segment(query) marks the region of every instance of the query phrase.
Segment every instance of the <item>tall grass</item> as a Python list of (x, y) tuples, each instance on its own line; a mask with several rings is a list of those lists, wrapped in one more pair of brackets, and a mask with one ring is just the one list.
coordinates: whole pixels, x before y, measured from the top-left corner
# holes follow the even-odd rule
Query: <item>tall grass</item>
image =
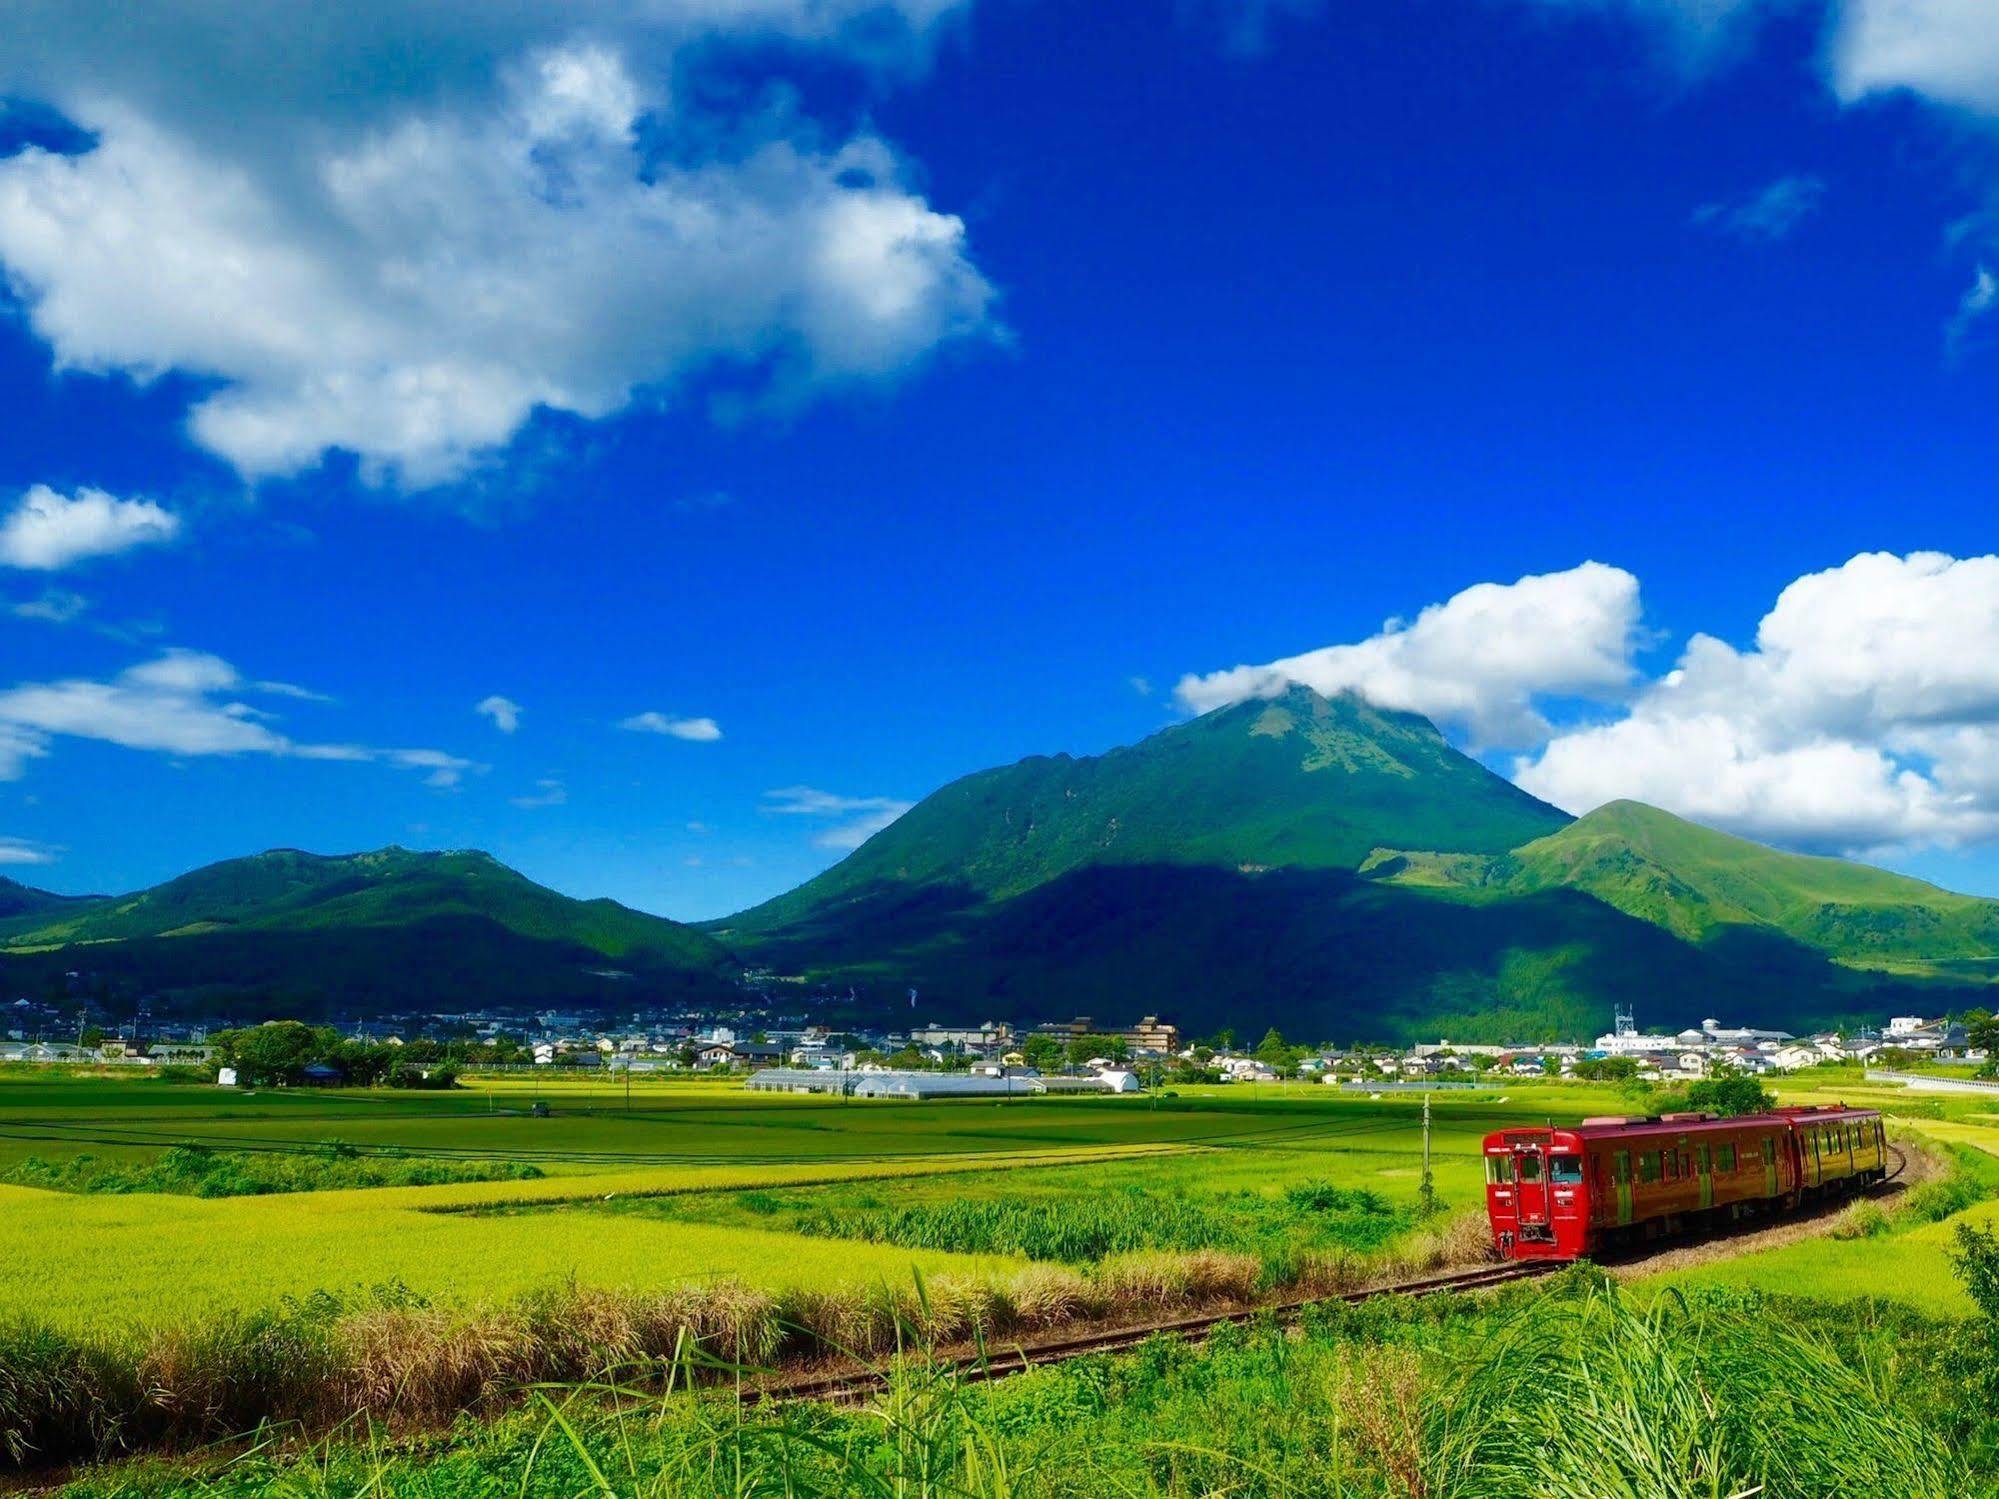
[[(1178, 1254), (1150, 1251), (1110, 1257), (1088, 1270), (1050, 1265), (991, 1279), (941, 1277), (915, 1284), (878, 1283), (769, 1292), (729, 1283), (646, 1292), (606, 1290), (571, 1284), (492, 1304), (444, 1308), (391, 1285), (356, 1304), (322, 1294), (266, 1312), (190, 1321), (127, 1338), (61, 1336), (26, 1320), (0, 1326), (0, 1466), (28, 1467), (150, 1449), (183, 1449), (276, 1422), (318, 1430), (357, 1414), (399, 1425), (437, 1425), (467, 1410), (496, 1410), (533, 1385), (611, 1379), (660, 1382), (691, 1352), (733, 1368), (796, 1363), (838, 1355), (881, 1356), (913, 1343), (929, 1346), (1028, 1336), (1089, 1320), (1132, 1319), (1152, 1312), (1251, 1303), (1263, 1285), (1263, 1267), (1252, 1257), (1209, 1250)], [(1294, 1289), (1338, 1291), (1357, 1281), (1349, 1261), (1309, 1260), (1295, 1267)]]
[(1552, 1297), (1509, 1322), (1428, 1409), (1423, 1491), (1432, 1499), (1731, 1499), (1741, 1496), (1895, 1495), (1899, 1499), (1943, 1499), (1965, 1492), (1942, 1458), (1935, 1435), (1888, 1401), (1866, 1371), (1848, 1366), (1829, 1343), (1761, 1313), (1762, 1303), (1662, 1294), (1647, 1308), (1607, 1289), (1568, 1303)]
[[(1953, 1454), (1885, 1377), (1796, 1329), (1772, 1331), (1771, 1305), (1752, 1298), (1637, 1306), (1579, 1276), (1547, 1293), (1535, 1289), (1488, 1306), (1465, 1297), (1338, 1308), (1294, 1331), (1228, 1327), (1201, 1349), (1164, 1337), (1116, 1359), (1085, 1360), (991, 1385), (971, 1385), (925, 1356), (919, 1327), (902, 1326), (887, 1393), (861, 1408), (746, 1407), (725, 1393), (683, 1393), (693, 1357), (674, 1362), (662, 1396), (613, 1378), (531, 1392), (531, 1405), (489, 1423), (460, 1423), (446, 1440), (398, 1448), (374, 1428), (345, 1433), (299, 1460), (263, 1450), (205, 1475), (147, 1467), (85, 1485), (91, 1498), (200, 1494), (212, 1499), (442, 1499), (464, 1495), (616, 1495), (626, 1499), (748, 1499), (752, 1496), (863, 1496), (867, 1499), (1234, 1499), (1511, 1499), (1825, 1499), (1845, 1495), (1922, 1499), (1974, 1490), (1948, 1470)], [(934, 1287), (911, 1290), (919, 1308)]]

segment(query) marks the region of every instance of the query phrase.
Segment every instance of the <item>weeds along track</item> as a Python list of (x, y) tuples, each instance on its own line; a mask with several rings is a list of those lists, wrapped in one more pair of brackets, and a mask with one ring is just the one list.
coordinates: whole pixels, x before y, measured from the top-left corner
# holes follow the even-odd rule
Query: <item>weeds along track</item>
[[(1289, 1319), (1314, 1306), (1360, 1303), (1380, 1298), (1474, 1291), (1541, 1277), (1564, 1267), (1550, 1261), (1482, 1266), (1378, 1286), (1178, 1318), (1151, 1321), (1095, 1331), (1064, 1339), (1017, 1345), (939, 1362), (938, 1372), (967, 1383), (989, 1381), (1087, 1356), (1127, 1351), (1158, 1335), (1177, 1335), (1199, 1343), (1221, 1326), (1247, 1324), (1268, 1318)], [(889, 1389), (893, 1376), (890, 1369), (869, 1367), (816, 1374), (744, 1387), (742, 1398), (748, 1404), (812, 1401), (847, 1403), (869, 1399)]]

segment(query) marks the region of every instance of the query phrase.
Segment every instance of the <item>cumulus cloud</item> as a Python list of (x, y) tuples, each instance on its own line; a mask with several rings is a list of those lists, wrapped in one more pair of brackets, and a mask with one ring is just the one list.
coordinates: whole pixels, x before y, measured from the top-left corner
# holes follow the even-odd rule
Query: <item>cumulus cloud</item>
[(1839, 7), (1839, 18), (1828, 55), (1833, 83), (1841, 97), (1850, 101), (1878, 92), (1908, 90), (1946, 106), (1984, 114), (1999, 114), (1999, 15), (1986, 0), (1848, 0)]
[(51, 846), (30, 840), (0, 835), (0, 865), (46, 865), (54, 862), (58, 856), (59, 851)]
[(654, 711), (646, 711), (623, 720), (618, 725), (621, 729), (670, 737), (692, 742), (718, 742), (723, 736), (717, 722), (711, 717), (679, 717)]
[(913, 802), (886, 797), (840, 795), (800, 784), (765, 792), (761, 809), (769, 814), (799, 816), (832, 821), (836, 824), (818, 833), (813, 840), (816, 847), (839, 850), (855, 849), (911, 809)]
[(176, 516), (150, 501), (120, 499), (98, 489), (82, 488), (67, 497), (42, 484), (28, 489), (15, 509), (0, 524), (0, 565), (36, 570), (56, 570), (89, 558), (111, 555), (140, 546), (171, 541), (181, 526)]
[(1827, 188), (1823, 179), (1814, 175), (1796, 174), (1779, 178), (1745, 197), (1707, 203), (1697, 208), (1692, 216), (1694, 224), (1749, 242), (1771, 243), (1786, 238), (1818, 209)]
[(1562, 732), (1515, 768), (1525, 789), (1577, 812), (1621, 796), (1644, 800), (1704, 822), (1789, 846), (1840, 852), (1917, 844), (1955, 846), (1999, 836), (1999, 556), (1956, 559), (1938, 553), (1874, 554), (1798, 579), (1782, 591), (1747, 651), (1703, 633), (1690, 639), (1675, 668), (1640, 693), (1623, 719)]
[(332, 761), (375, 762), (424, 772), (426, 784), (441, 788), (455, 787), (466, 773), (484, 768), (469, 760), (434, 749), (377, 748), (359, 744), (298, 741), (275, 728), (272, 714), (244, 700), (256, 696), (289, 696), (283, 684), (246, 681), (231, 663), (207, 653), (175, 648), (105, 680), (74, 678), (42, 683), (25, 683), (0, 691), (0, 779), (18, 778), (29, 760), (48, 753), (52, 740), (68, 737), (187, 757), (261, 755)]
[(511, 735), (517, 730), (522, 710), (520, 705), (503, 696), (495, 694), (485, 698), (477, 704), (474, 710), (476, 714), (488, 718), (500, 732)]
[(728, 381), (739, 401), (795, 403), (827, 390), (897, 379), (947, 342), (994, 335), (993, 290), (972, 261), (963, 221), (929, 206), (891, 145), (866, 129), (838, 139), (773, 97), (701, 88), (701, 73), (730, 42), (758, 46), (766, 62), (809, 50), (886, 81), (919, 59), (957, 0), (696, 0), (400, 6), (362, 1), (306, 31), (178, 0), (141, 7), (0, 0), (10, 42), (0, 84), (44, 98), (90, 134), (93, 145), (72, 155), (32, 147), (0, 162), (0, 260), (34, 330), (66, 368), (150, 377), (176, 369), (214, 383), (189, 412), (193, 437), (251, 478), (299, 472), (333, 449), (357, 454), (368, 477), (415, 487), (449, 481), (509, 442), (540, 410), (601, 419), (637, 400), (669, 399), (705, 375)]
[(1248, 698), (1274, 696), (1296, 682), (1326, 694), (1355, 690), (1381, 706), (1418, 712), (1447, 725), (1461, 727), (1483, 745), (1522, 745), (1539, 741), (1549, 730), (1535, 700), (1548, 697), (1610, 698), (1621, 695), (1632, 679), (1640, 611), (1638, 580), (1625, 570), (1593, 561), (1565, 571), (1524, 577), (1510, 584), (1480, 583), (1423, 610), (1414, 621), (1389, 620), (1378, 634), (1357, 643), (1328, 646), (1272, 662), (1183, 677), (1175, 691), (1182, 705), (1199, 713)]

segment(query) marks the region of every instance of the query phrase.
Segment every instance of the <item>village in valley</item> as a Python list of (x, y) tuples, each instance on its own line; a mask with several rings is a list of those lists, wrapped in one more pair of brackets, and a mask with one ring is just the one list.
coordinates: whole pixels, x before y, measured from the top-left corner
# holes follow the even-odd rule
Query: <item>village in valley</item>
[[(1081, 1015), (1065, 1021), (838, 1029), (803, 1016), (749, 1008), (729, 1015), (633, 1014), (620, 1020), (552, 1010), (523, 1014), (464, 1012), (336, 1022), (315, 1029), (351, 1048), (386, 1049), (424, 1067), (447, 1063), (552, 1074), (744, 1074), (752, 1090), (895, 1098), (1060, 1092), (1125, 1092), (1179, 1084), (1319, 1083), (1357, 1090), (1469, 1087), (1519, 1078), (1673, 1083), (1718, 1076), (1790, 1073), (1827, 1065), (1864, 1066), (1870, 1074), (1934, 1068), (1989, 1074), (1999, 1049), (1999, 1022), (1985, 1009), (1946, 1017), (1895, 1016), (1882, 1025), (1801, 1034), (1709, 1020), (1676, 1032), (1643, 1030), (1629, 1011), (1618, 1012), (1611, 1029), (1591, 1039), (1548, 1043), (1295, 1044), (1273, 1029), (1254, 1042), (1226, 1030), (1197, 1038), (1152, 1014), (1124, 1026)], [(123, 1023), (21, 997), (0, 1009), (0, 1063), (205, 1068), (236, 1081), (213, 1042), (236, 1032), (231, 1022), (155, 1022), (144, 1005)], [(344, 1077), (337, 1052), (304, 1062), (298, 1080), (328, 1087), (368, 1079)]]

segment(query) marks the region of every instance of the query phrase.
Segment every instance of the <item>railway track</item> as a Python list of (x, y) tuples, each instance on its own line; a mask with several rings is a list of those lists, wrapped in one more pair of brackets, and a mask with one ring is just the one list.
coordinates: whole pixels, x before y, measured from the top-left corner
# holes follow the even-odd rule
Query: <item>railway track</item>
[[(984, 1382), (1083, 1357), (1130, 1350), (1157, 1335), (1174, 1334), (1199, 1342), (1222, 1326), (1246, 1324), (1268, 1318), (1288, 1319), (1315, 1305), (1355, 1304), (1381, 1298), (1477, 1290), (1540, 1277), (1562, 1267), (1549, 1261), (1486, 1265), (1451, 1273), (1344, 1292), (1095, 1331), (1066, 1339), (987, 1350), (975, 1356), (941, 1361), (937, 1371), (966, 1383)], [(743, 1398), (746, 1405), (812, 1400), (839, 1403), (863, 1400), (887, 1390), (891, 1374), (885, 1369), (865, 1368), (779, 1379), (744, 1388)]]

